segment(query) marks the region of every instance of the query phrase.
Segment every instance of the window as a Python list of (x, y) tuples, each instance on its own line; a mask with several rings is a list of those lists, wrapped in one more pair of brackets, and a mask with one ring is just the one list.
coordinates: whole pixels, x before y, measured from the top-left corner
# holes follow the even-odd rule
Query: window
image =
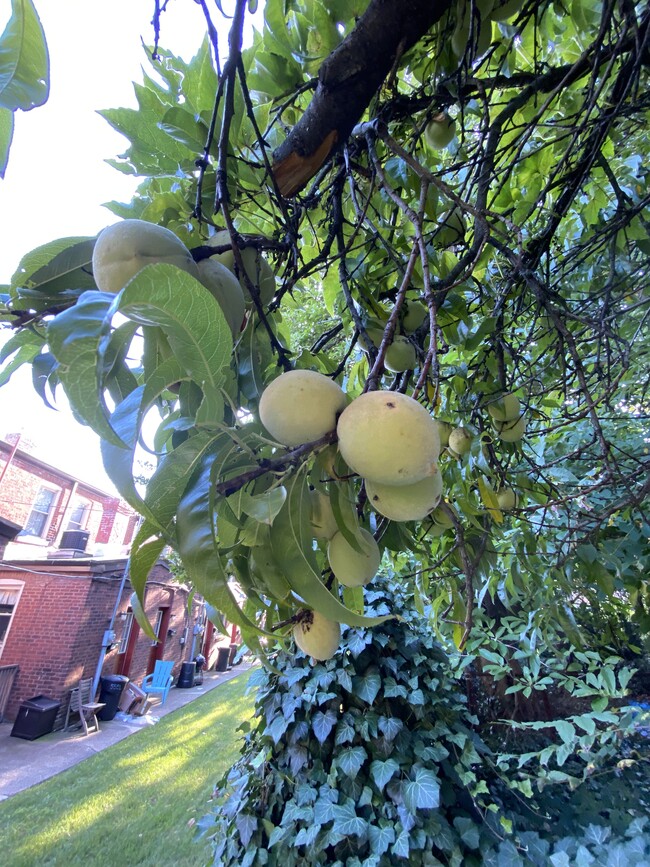
[(90, 511), (90, 505), (87, 501), (81, 500), (77, 500), (70, 513), (70, 517), (66, 529), (69, 531), (74, 531), (85, 530)]
[(57, 491), (42, 487), (39, 491), (33, 505), (31, 512), (23, 530), (20, 535), (30, 535), (44, 537), (48, 528), (51, 515), (57, 496)]
[(126, 617), (123, 621), (122, 631), (117, 653), (122, 654), (126, 652), (127, 647), (131, 632), (133, 621), (133, 612), (129, 611), (126, 615)]
[(0, 654), (1, 654), (22, 589), (24, 585), (20, 582), (12, 582), (6, 583), (0, 583)]

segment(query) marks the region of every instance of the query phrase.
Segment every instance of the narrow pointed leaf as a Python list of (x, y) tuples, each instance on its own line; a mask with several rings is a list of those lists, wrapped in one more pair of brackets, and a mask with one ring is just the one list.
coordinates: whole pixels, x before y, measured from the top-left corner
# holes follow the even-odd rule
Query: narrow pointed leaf
[(315, 553), (312, 547), (312, 538), (309, 521), (310, 509), (310, 497), (305, 470), (296, 473), (286, 485), (288, 498), (271, 526), (271, 540), (274, 556), (283, 569), (285, 576), (295, 592), (311, 607), (333, 621), (354, 626), (372, 626), (391, 619), (392, 615), (381, 617), (366, 617), (348, 609), (329, 591), (322, 581)]
[(229, 579), (216, 546), (213, 530), (214, 484), (212, 474), (213, 459), (206, 455), (202, 461), (202, 467), (186, 489), (178, 506), (176, 527), (177, 531), (177, 549), (190, 578), (199, 593), (228, 619), (253, 635), (257, 633), (267, 634), (243, 614), (228, 584)]
[(0, 39), (0, 106), (12, 110), (20, 109), (27, 111), (46, 102), (49, 94), (49, 56), (44, 33), (37, 12), (31, 0), (13, 0), (11, 17)]
[(108, 330), (107, 319), (114, 295), (89, 290), (81, 296), (75, 306), (60, 313), (48, 324), (47, 339), (51, 350), (59, 365), (58, 374), (74, 411), (98, 434), (107, 441), (119, 446), (123, 445), (110, 425), (108, 411), (100, 388), (98, 367), (101, 356), (101, 347)]
[(14, 130), (14, 114), (11, 110), (0, 107), (0, 179), (5, 177)]
[(143, 524), (133, 542), (129, 559), (129, 576), (131, 584), (139, 599), (143, 600), (147, 579), (153, 567), (159, 558), (166, 544), (164, 539), (151, 535), (156, 529), (150, 524)]
[(135, 591), (131, 594), (130, 601), (130, 605), (132, 609), (135, 620), (146, 635), (148, 637), (153, 641), (157, 641), (157, 637), (146, 615), (142, 602)]

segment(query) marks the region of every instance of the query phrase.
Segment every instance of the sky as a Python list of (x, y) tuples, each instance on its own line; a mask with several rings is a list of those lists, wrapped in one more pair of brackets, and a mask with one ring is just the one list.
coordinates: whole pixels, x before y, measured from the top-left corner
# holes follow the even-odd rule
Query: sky
[[(49, 100), (44, 106), (16, 115), (15, 131), (5, 179), (0, 181), (0, 284), (8, 283), (22, 256), (34, 248), (62, 236), (93, 235), (118, 218), (101, 205), (111, 200), (129, 201), (140, 179), (122, 174), (104, 162), (125, 151), (129, 143), (96, 113), (99, 109), (136, 106), (132, 82), (142, 80), (142, 70), (151, 71), (142, 43), (153, 43), (153, 0), (112, 0), (107, 4), (94, 0), (35, 0), (49, 47), (51, 87)], [(24, 368), (0, 391), (0, 435), (18, 431), (34, 443), (36, 456), (106, 491), (114, 491), (101, 465), (98, 436), (74, 420), (62, 399), (59, 412), (46, 408), (32, 390), (30, 372)], [(161, 20), (161, 46), (188, 60), (197, 52), (205, 33), (204, 20), (200, 6), (192, 0), (171, 0)], [(11, 0), (0, 0), (0, 32), (10, 17)], [(220, 30), (221, 43), (226, 44), (227, 22), (220, 24), (216, 4), (209, 4)], [(7, 339), (0, 331), (0, 345)]]

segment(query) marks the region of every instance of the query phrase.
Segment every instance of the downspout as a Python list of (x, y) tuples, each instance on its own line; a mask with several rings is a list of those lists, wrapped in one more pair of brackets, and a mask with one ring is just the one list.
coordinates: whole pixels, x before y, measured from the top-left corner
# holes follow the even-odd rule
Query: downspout
[(120, 605), (123, 591), (129, 576), (130, 557), (127, 561), (123, 572), (113, 610), (108, 627), (105, 631), (102, 640), (102, 644), (94, 678), (92, 686), (92, 696), (96, 695), (104, 663), (108, 650), (114, 642), (115, 638), (114, 624)]

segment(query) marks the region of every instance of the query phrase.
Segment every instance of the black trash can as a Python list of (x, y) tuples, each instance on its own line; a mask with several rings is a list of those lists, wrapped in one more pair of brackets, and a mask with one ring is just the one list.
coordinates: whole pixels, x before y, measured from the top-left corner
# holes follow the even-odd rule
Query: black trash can
[(190, 688), (195, 685), (196, 669), (196, 663), (192, 661), (183, 663), (182, 663), (180, 672), (176, 686), (178, 688)]
[(129, 681), (129, 677), (122, 675), (106, 675), (101, 677), (100, 684), (100, 692), (98, 701), (106, 705), (98, 714), (98, 718), (103, 721), (108, 721), (113, 720), (118, 710), (118, 705), (124, 688)]
[(26, 700), (20, 707), (10, 735), (28, 740), (32, 740), (52, 732), (56, 716), (62, 703), (43, 695), (39, 695)]
[(215, 670), (222, 672), (224, 672), (228, 670), (229, 659), (230, 655), (230, 646), (225, 647), (219, 647), (217, 654), (217, 660), (215, 666)]

